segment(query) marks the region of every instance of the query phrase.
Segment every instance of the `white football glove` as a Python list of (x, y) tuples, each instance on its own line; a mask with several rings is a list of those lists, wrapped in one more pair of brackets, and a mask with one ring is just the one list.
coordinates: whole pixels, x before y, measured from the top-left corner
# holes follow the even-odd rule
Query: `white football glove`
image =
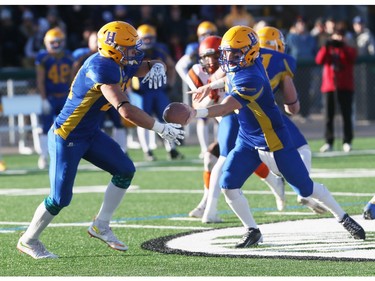
[(149, 83), (149, 88), (152, 89), (152, 88), (156, 89), (161, 87), (162, 85), (167, 83), (167, 80), (166, 71), (163, 64), (161, 63), (155, 63), (151, 68), (142, 81), (143, 84), (147, 82)]
[(48, 114), (52, 111), (52, 107), (50, 103), (47, 99), (43, 99), (42, 102), (42, 113), (44, 114)]
[(184, 131), (180, 129), (183, 125), (173, 123), (169, 123), (163, 124), (157, 121), (156, 120), (152, 129), (153, 130), (158, 133), (161, 137), (169, 142), (174, 142), (178, 145), (180, 145), (181, 144), (179, 140), (180, 139), (184, 139), (185, 132)]

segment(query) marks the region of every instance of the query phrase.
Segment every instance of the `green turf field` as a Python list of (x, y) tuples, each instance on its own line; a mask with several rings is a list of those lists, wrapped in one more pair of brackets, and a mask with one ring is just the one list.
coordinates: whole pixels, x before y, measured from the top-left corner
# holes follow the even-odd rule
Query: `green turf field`
[[(198, 159), (199, 150), (198, 146), (183, 146), (179, 149), (187, 157), (180, 161), (165, 161), (165, 152), (160, 148), (156, 152), (159, 161), (149, 163), (143, 162), (143, 154), (136, 150), (130, 150), (130, 156), (137, 164), (137, 172), (132, 184), (134, 189), (127, 193), (122, 204), (114, 215), (113, 219), (117, 226), (113, 228), (115, 234), (130, 247), (126, 253), (112, 250), (97, 239), (90, 239), (86, 231), (88, 225), (99, 209), (103, 196), (103, 192), (84, 192), (76, 193), (70, 206), (62, 211), (54, 220), (52, 225), (43, 232), (41, 239), (48, 249), (61, 257), (55, 260), (35, 260), (18, 252), (16, 246), (20, 234), (30, 221), (36, 208), (44, 198), (49, 185), (48, 172), (37, 170), (37, 155), (4, 155), (9, 170), (0, 174), (0, 239), (1, 243), (0, 260), (0, 276), (120, 276), (125, 277), (150, 276), (154, 277), (167, 276), (359, 276), (375, 276), (374, 261), (317, 260), (278, 258), (249, 258), (217, 257), (161, 253), (143, 249), (142, 244), (147, 241), (161, 237), (208, 228), (236, 227), (241, 225), (221, 196), (218, 208), (224, 223), (218, 224), (203, 224), (198, 220), (186, 220), (188, 212), (196, 206), (202, 197), (202, 161)], [(252, 193), (246, 193), (255, 218), (261, 229), (262, 224), (301, 219), (317, 219), (319, 215), (312, 215), (308, 209), (298, 205), (296, 196), (287, 185), (287, 212), (299, 211), (292, 215), (271, 215), (270, 211), (277, 212), (273, 196), (266, 185), (253, 175), (242, 189), (246, 191), (261, 191)], [(336, 170), (344, 174), (353, 169), (362, 169), (375, 170), (375, 138), (356, 138), (353, 153), (326, 156), (316, 153), (322, 141), (310, 141), (313, 154), (313, 171), (328, 170)], [(338, 194), (335, 198), (350, 215), (360, 215), (364, 206), (375, 192), (374, 183), (374, 176), (369, 177), (317, 178), (316, 181), (323, 183), (334, 193)], [(85, 191), (91, 185), (93, 190), (105, 186), (110, 179), (109, 175), (96, 169), (83, 160), (75, 183), (76, 189)], [(375, 243), (375, 233), (368, 233), (368, 238)], [(34, 191), (37, 195), (29, 195), (27, 191)], [(319, 217), (332, 217), (328, 214)], [(314, 229), (308, 230), (313, 233)]]

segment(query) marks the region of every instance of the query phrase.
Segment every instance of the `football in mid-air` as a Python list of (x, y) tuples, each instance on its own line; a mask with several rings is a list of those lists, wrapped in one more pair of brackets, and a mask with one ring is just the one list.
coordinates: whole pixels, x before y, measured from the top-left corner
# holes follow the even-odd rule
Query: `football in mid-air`
[(171, 123), (175, 123), (183, 125), (187, 125), (189, 117), (190, 117), (192, 108), (188, 105), (183, 103), (175, 102), (171, 102), (165, 109), (163, 113), (163, 118), (166, 122)]

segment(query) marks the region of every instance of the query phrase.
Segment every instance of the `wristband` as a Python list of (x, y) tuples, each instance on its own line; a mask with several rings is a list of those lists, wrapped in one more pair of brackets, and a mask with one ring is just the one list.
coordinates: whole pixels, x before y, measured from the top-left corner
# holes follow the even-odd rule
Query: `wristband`
[(196, 116), (194, 117), (199, 118), (204, 118), (208, 116), (208, 110), (207, 108), (203, 108), (201, 109), (196, 109)]
[(117, 105), (116, 110), (118, 111), (120, 107), (127, 103), (131, 103), (128, 101), (123, 101), (121, 102)]
[(220, 79), (218, 80), (217, 80), (213, 82), (212, 82), (209, 84), (211, 89), (214, 89), (212, 90), (223, 88), (225, 85), (224, 79)]
[(151, 130), (152, 130), (158, 133), (162, 133), (164, 130), (165, 125), (155, 120), (154, 124)]

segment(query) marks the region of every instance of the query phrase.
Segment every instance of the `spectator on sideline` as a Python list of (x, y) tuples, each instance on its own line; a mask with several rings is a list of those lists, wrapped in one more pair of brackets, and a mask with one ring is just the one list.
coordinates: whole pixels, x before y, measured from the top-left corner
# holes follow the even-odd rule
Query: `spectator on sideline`
[(321, 152), (332, 151), (335, 138), (334, 133), (334, 121), (336, 100), (340, 106), (343, 123), (343, 145), (342, 147), (345, 152), (349, 152), (352, 150), (353, 130), (353, 122), (354, 86), (354, 66), (357, 55), (356, 49), (347, 45), (345, 38), (345, 31), (341, 29), (335, 31), (327, 42), (325, 46), (321, 47), (316, 56), (315, 61), (318, 65), (323, 65), (322, 82), (321, 91), (324, 97), (325, 131), (325, 143), (320, 149)]
[(353, 20), (353, 29), (355, 33), (356, 48), (358, 53), (358, 57), (365, 56), (374, 56), (375, 54), (375, 38), (371, 31), (366, 27), (366, 23), (364, 19), (360, 16), (356, 16)]
[(231, 5), (230, 10), (230, 12), (224, 16), (224, 23), (227, 28), (229, 28), (236, 25), (243, 25), (247, 26), (252, 27), (254, 26), (256, 22), (254, 18), (248, 11), (244, 5)]
[[(286, 36), (286, 40), (287, 48), (286, 52), (297, 60), (297, 63), (306, 62), (313, 62), (317, 51), (317, 44), (316, 40), (310, 33), (308, 29), (307, 24), (303, 17), (298, 17), (293, 27), (293, 32), (289, 32)], [(299, 94), (300, 104), (300, 114), (304, 119), (308, 118), (310, 113), (311, 99), (311, 85), (312, 69), (309, 67), (303, 67), (301, 66), (295, 76), (294, 82)]]

